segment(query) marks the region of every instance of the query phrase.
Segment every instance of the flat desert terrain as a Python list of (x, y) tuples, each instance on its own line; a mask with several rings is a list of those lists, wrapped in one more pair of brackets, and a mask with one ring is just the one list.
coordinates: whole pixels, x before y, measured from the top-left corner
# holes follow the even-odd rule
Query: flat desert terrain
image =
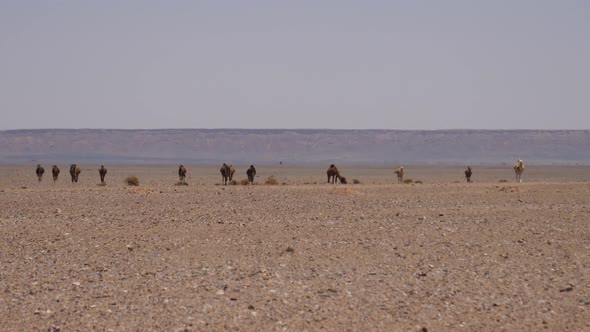
[[(462, 166), (406, 166), (406, 178), (421, 180), (422, 184), (396, 184), (392, 166), (338, 166), (350, 184), (326, 184), (325, 167), (313, 166), (258, 167), (257, 185), (220, 186), (219, 166), (188, 166), (188, 186), (177, 186), (177, 166), (108, 166), (107, 186), (99, 186), (98, 165), (83, 165), (79, 183), (71, 184), (66, 164), (57, 183), (52, 182), (49, 164), (42, 182), (37, 182), (34, 165), (0, 166), (0, 331), (149, 331), (260, 331), (517, 331), (590, 331), (590, 167), (526, 166), (523, 183), (514, 183), (511, 166), (474, 167), (473, 183), (465, 183)], [(137, 188), (124, 185), (123, 178), (135, 174), (141, 182)], [(245, 179), (246, 165), (238, 165), (236, 179)], [(269, 175), (276, 176), (279, 185), (264, 185)]]

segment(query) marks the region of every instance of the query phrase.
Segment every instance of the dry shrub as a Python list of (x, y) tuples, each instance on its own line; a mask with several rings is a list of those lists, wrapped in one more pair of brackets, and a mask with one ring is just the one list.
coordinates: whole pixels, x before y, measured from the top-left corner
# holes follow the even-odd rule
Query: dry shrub
[(423, 181), (419, 180), (417, 180), (413, 183), (419, 184), (423, 184)]
[(235, 180), (232, 180), (227, 183), (230, 185), (236, 185), (239, 183)]
[(403, 183), (406, 184), (410, 184), (414, 182), (414, 180), (410, 178), (407, 178), (403, 180)]
[(242, 179), (240, 182), (241, 185), (247, 185), (249, 184), (249, 180), (247, 179)]
[(281, 185), (287, 185), (287, 183), (286, 182), (282, 182)]
[(501, 179), (497, 182), (502, 183), (508, 182), (509, 181), (505, 179)]
[(124, 179), (124, 181), (127, 185), (132, 186), (139, 186), (139, 179), (135, 176), (128, 176), (128, 177)]
[(267, 177), (265, 181), (265, 184), (268, 185), (278, 185), (279, 182), (278, 181), (272, 174), (271, 176)]
[(356, 179), (353, 179), (353, 184), (360, 184), (361, 183), (360, 180)]

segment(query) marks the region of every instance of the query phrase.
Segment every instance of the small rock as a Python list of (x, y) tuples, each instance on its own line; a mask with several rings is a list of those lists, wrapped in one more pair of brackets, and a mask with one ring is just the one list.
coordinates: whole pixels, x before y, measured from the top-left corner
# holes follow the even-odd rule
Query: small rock
[(422, 221), (427, 219), (425, 218), (427, 217), (424, 216), (417, 218)]
[(60, 327), (57, 325), (53, 324), (48, 328), (47, 332), (58, 332), (60, 331)]
[(560, 290), (560, 292), (568, 292), (573, 291), (573, 287), (571, 286), (568, 287)]
[(250, 310), (255, 310), (255, 307), (253, 305), (249, 305), (248, 308)]
[(224, 293), (224, 290), (219, 290), (215, 293), (218, 295), (224, 295), (225, 291)]
[(135, 248), (130, 244), (129, 244), (125, 247), (130, 251), (131, 251)]
[(55, 214), (61, 214), (62, 212), (62, 210), (58, 208), (55, 210)]

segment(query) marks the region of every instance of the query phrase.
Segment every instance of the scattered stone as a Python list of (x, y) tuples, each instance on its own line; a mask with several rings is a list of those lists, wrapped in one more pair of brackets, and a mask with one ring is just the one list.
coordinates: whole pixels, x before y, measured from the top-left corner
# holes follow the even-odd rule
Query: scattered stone
[(570, 286), (560, 290), (560, 292), (569, 292), (573, 291), (573, 286), (570, 285)]
[(250, 310), (255, 310), (255, 307), (253, 305), (249, 305), (248, 308)]
[(129, 244), (125, 247), (130, 251), (131, 251), (135, 248), (130, 244)]
[(58, 208), (55, 210), (55, 214), (61, 214), (62, 212), (62, 210)]
[(289, 246), (285, 251), (289, 253), (293, 253), (294, 252), (294, 248), (293, 248)]
[(48, 328), (47, 332), (60, 332), (60, 327), (57, 325), (53, 324)]
[(422, 221), (427, 219), (426, 218), (425, 216), (420, 216), (422, 217), (417, 218)]
[(216, 295), (224, 295), (225, 294), (224, 290), (218, 290), (216, 293)]

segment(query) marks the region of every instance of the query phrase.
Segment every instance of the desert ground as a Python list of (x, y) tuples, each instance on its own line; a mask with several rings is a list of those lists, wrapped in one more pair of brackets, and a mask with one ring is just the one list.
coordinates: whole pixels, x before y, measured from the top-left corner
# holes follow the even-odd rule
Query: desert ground
[[(99, 186), (98, 165), (83, 165), (79, 183), (71, 184), (67, 165), (62, 165), (58, 183), (51, 181), (51, 165), (46, 163), (43, 181), (37, 182), (34, 165), (0, 165), (0, 331), (143, 331), (147, 330), (178, 331), (269, 331), (516, 331), (575, 331), (590, 330), (590, 166), (526, 166), (523, 183), (515, 183), (511, 165), (473, 167), (473, 183), (465, 183), (462, 166), (405, 165), (406, 177), (423, 183), (397, 184), (392, 170), (398, 165), (380, 166), (338, 165), (349, 184), (327, 184), (324, 166), (259, 166), (255, 185), (220, 185), (219, 165), (205, 166), (188, 165), (188, 186), (177, 186), (177, 166), (107, 166), (106, 186)], [(127, 186), (122, 180), (132, 174), (139, 178), (140, 186)], [(237, 165), (236, 180), (246, 179), (246, 165)], [(266, 186), (265, 179), (272, 174), (279, 184)]]

